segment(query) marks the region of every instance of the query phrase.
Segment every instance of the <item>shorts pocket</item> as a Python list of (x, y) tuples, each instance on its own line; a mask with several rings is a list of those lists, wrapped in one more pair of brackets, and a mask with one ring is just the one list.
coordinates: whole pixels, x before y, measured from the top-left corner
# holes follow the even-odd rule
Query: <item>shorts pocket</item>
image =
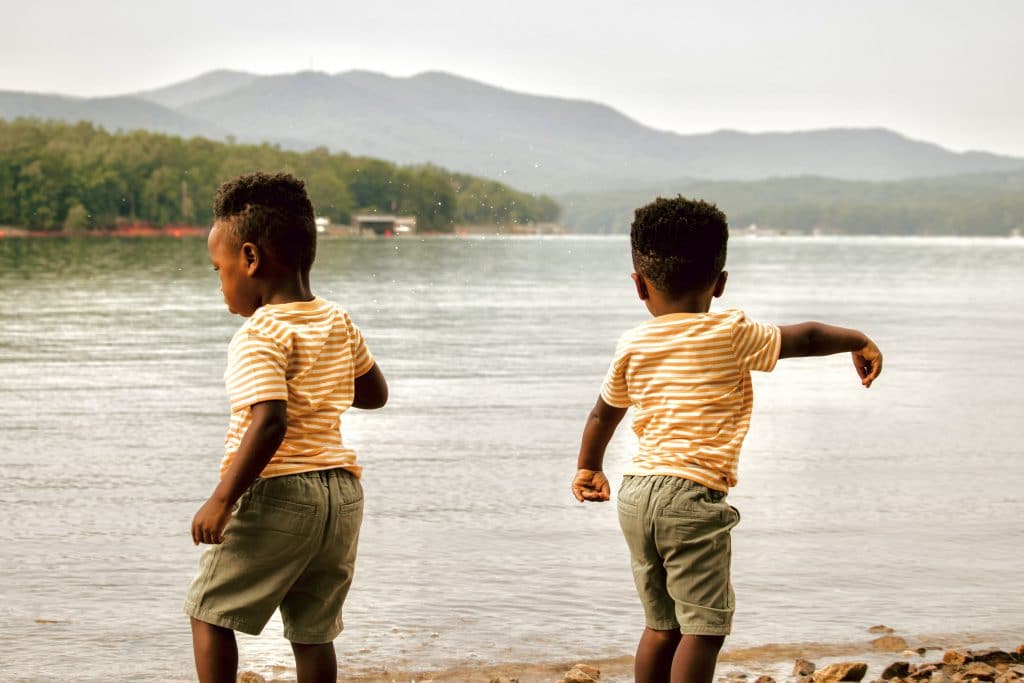
[(734, 510), (726, 501), (726, 493), (692, 482), (687, 481), (659, 511), (660, 516), (701, 520), (717, 520), (722, 523), (732, 522), (734, 518)]
[(620, 497), (616, 503), (617, 512), (620, 516), (635, 517), (639, 515), (639, 509), (637, 505), (631, 502), (622, 500)]
[(337, 515), (345, 517), (355, 515), (361, 515), (364, 507), (364, 502), (361, 498), (357, 500), (343, 503), (336, 508)]
[(300, 515), (316, 515), (316, 505), (296, 502), (264, 495), (257, 495), (252, 497), (250, 504), (265, 507), (270, 507)]
[(315, 505), (308, 504), (260, 495), (254, 495), (248, 500), (244, 513), (252, 524), (260, 528), (298, 536), (308, 537), (312, 533), (317, 519), (317, 509)]
[(617, 505), (626, 504), (631, 506), (635, 511), (639, 506), (639, 501), (643, 493), (643, 485), (646, 481), (640, 477), (625, 475), (616, 494)]

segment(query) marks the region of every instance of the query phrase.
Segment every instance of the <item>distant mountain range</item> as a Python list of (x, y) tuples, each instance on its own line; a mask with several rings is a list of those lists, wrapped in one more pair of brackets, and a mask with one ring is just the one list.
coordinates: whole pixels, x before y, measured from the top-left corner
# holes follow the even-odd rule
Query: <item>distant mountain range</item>
[(303, 150), (319, 146), (406, 164), (427, 163), (495, 179), (532, 192), (558, 193), (633, 188), (682, 183), (692, 179), (743, 180), (810, 175), (840, 179), (878, 181), (1024, 169), (1024, 159), (981, 152), (957, 153), (883, 129), (834, 129), (787, 133), (746, 133), (731, 131), (686, 135), (652, 129), (603, 104), (518, 93), (445, 73), (429, 72), (402, 79), (359, 70), (332, 75), (315, 72), (268, 76), (222, 70), (159, 89), (119, 97), (87, 98), (0, 91), (0, 118), (32, 117), (91, 121), (110, 129), (143, 129), (179, 135), (271, 143)]

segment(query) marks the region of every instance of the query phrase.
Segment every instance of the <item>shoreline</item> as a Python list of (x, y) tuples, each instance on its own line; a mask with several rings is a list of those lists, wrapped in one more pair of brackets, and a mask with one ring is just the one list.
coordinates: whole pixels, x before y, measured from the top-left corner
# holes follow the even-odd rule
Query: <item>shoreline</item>
[[(317, 238), (331, 240), (391, 240), (404, 241), (420, 239), (549, 238), (611, 238), (628, 239), (628, 232), (616, 233), (592, 233), (578, 232), (567, 229), (557, 232), (534, 231), (496, 226), (482, 231), (479, 225), (470, 230), (458, 228), (450, 232), (423, 231), (401, 236), (366, 236), (330, 231), (319, 233)], [(33, 239), (172, 239), (205, 238), (209, 231), (208, 227), (185, 225), (159, 228), (143, 227), (128, 229), (108, 229), (74, 232), (29, 229), (12, 226), (0, 226), (0, 240)], [(905, 240), (1003, 242), (1024, 244), (1024, 237), (1018, 234), (1000, 235), (944, 234), (820, 233), (789, 231), (750, 233), (740, 229), (730, 235), (731, 240), (747, 241), (770, 240), (828, 240), (832, 239)]]
[[(714, 681), (724, 683), (773, 683), (777, 681), (795, 681), (799, 683), (835, 683), (839, 681), (888, 681), (896, 683), (1011, 683), (1024, 680), (1024, 634), (1015, 642), (996, 642), (986, 637), (963, 636), (958, 638), (935, 636), (902, 637), (887, 627), (875, 626), (869, 630), (874, 637), (870, 640), (831, 644), (810, 642), (776, 643), (722, 650)], [(621, 655), (532, 662), (464, 664), (444, 668), (398, 666), (348, 672), (341, 662), (339, 680), (348, 683), (459, 683), (463, 682), (502, 683), (626, 683), (632, 680), (633, 655)], [(245, 683), (295, 683), (295, 673), (292, 667), (276, 666), (266, 670), (241, 668), (239, 680)]]

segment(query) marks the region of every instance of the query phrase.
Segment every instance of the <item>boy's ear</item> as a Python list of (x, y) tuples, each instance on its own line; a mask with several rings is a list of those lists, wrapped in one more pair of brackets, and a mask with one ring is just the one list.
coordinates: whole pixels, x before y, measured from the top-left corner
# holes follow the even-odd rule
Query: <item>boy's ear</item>
[(241, 251), (246, 263), (246, 274), (251, 277), (255, 275), (259, 268), (261, 261), (261, 257), (259, 249), (256, 245), (250, 242), (245, 242), (241, 247)]
[(648, 287), (646, 281), (643, 276), (636, 272), (632, 272), (631, 276), (636, 288), (637, 295), (641, 300), (646, 301), (650, 298)]
[(724, 292), (728, 276), (728, 272), (723, 270), (719, 275), (715, 283), (713, 291), (713, 297), (721, 297)]

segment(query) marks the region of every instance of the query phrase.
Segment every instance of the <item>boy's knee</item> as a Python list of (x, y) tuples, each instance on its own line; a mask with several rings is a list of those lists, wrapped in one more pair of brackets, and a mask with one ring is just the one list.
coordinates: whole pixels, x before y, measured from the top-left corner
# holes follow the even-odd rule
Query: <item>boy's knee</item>
[(190, 616), (190, 622), (193, 633), (205, 633), (224, 636), (223, 635), (233, 634), (233, 630), (229, 628), (210, 623)]
[(677, 629), (660, 630), (649, 627), (645, 627), (646, 636), (651, 639), (663, 642), (678, 642), (682, 636), (681, 632)]
[(692, 640), (694, 645), (706, 651), (716, 651), (720, 650), (724, 643), (726, 636), (722, 635), (700, 635), (694, 634), (683, 636), (688, 640)]

